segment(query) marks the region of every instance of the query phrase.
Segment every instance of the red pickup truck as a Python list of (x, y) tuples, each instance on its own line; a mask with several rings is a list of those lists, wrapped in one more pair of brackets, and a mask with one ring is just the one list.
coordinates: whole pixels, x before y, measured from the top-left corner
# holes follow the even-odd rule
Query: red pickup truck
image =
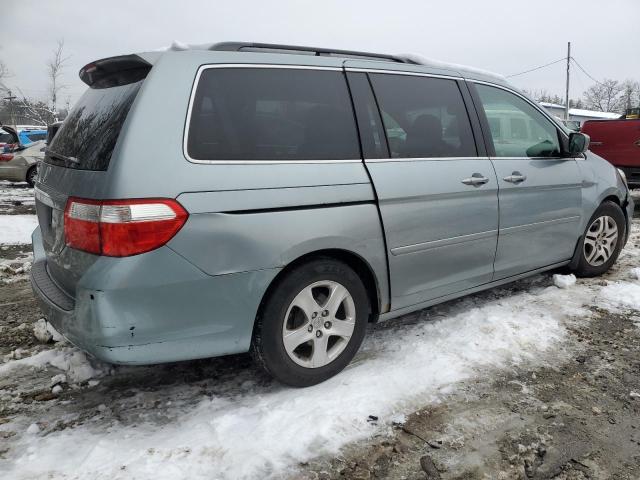
[(588, 134), (591, 140), (589, 149), (622, 170), (626, 175), (629, 185), (640, 186), (640, 120), (628, 114), (626, 119), (612, 120), (591, 120), (584, 122), (580, 132)]

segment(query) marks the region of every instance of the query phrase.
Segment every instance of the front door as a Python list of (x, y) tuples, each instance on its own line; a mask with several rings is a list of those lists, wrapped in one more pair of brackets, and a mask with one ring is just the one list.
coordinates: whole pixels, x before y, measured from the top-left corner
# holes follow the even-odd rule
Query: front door
[(387, 73), (370, 73), (369, 77), (378, 103), (390, 153), (388, 158), (364, 158), (377, 193), (382, 220), (386, 233), (391, 283), (392, 309), (407, 307), (450, 294), (460, 292), (491, 281), (498, 233), (498, 212), (497, 181), (490, 159), (479, 155), (460, 85), (457, 80), (425, 76)]
[(580, 235), (579, 228), (581, 216), (581, 174), (576, 159), (561, 157), (560, 133), (555, 125), (534, 106), (522, 97), (504, 89), (476, 83), (470, 87), (478, 93), (473, 97), (482, 104), (478, 108), (485, 115), (490, 133), (487, 143), (492, 143), (495, 154), (491, 155), (499, 186), (500, 221), (498, 244), (494, 268), (496, 280), (565, 261), (571, 258)]

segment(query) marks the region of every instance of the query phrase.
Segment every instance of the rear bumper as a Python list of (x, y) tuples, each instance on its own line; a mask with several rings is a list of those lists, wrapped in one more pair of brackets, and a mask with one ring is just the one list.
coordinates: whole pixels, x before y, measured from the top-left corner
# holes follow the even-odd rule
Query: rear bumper
[(48, 321), (72, 343), (103, 361), (122, 364), (150, 364), (202, 358), (244, 352), (249, 349), (255, 315), (264, 292), (280, 269), (273, 269), (217, 276), (206, 275), (167, 247), (138, 256), (123, 258), (100, 258), (85, 273), (78, 283), (73, 298), (64, 292), (49, 275), (39, 229), (33, 233), (34, 259), (31, 281), (35, 296)]

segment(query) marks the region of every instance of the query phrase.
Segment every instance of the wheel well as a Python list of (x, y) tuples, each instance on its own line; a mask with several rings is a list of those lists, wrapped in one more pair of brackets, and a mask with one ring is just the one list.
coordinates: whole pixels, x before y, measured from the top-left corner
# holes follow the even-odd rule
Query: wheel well
[(617, 204), (618, 206), (622, 206), (618, 197), (614, 195), (611, 195), (603, 199), (602, 203), (607, 202), (605, 201), (610, 201)]
[(335, 249), (327, 249), (309, 253), (299, 257), (285, 266), (272, 281), (264, 295), (260, 304), (258, 315), (262, 309), (265, 301), (275, 287), (287, 274), (290, 271), (296, 267), (311, 260), (319, 258), (330, 258), (341, 261), (353, 268), (363, 282), (369, 299), (372, 311), (369, 321), (376, 321), (379, 313), (379, 294), (378, 285), (374, 274), (368, 263), (358, 255), (345, 250)]

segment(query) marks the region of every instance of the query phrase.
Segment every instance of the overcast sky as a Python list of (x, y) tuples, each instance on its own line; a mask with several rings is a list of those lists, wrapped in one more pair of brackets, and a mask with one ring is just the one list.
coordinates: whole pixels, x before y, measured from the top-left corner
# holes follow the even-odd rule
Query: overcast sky
[[(84, 0), (2, 0), (2, 25), (0, 29), (0, 58), (13, 74), (5, 83), (31, 97), (46, 98), (47, 83), (46, 66), (58, 39), (65, 40), (65, 55), (69, 56), (63, 80), (68, 87), (61, 97), (74, 103), (85, 88), (76, 75), (79, 69), (93, 59), (159, 48), (176, 40), (186, 43), (201, 43), (231, 40), (296, 44), (390, 53), (417, 53), (430, 58), (469, 65), (509, 75), (565, 57), (567, 42), (572, 41), (572, 55), (594, 78), (640, 79), (639, 28), (640, 0), (582, 0), (573, 2), (557, 0), (456, 0), (432, 1), (374, 0), (259, 1), (123, 0), (100, 1)], [(520, 88), (541, 89), (564, 96), (566, 65), (561, 62), (532, 73), (510, 78)], [(594, 82), (576, 68), (572, 67), (571, 97), (578, 97)]]

